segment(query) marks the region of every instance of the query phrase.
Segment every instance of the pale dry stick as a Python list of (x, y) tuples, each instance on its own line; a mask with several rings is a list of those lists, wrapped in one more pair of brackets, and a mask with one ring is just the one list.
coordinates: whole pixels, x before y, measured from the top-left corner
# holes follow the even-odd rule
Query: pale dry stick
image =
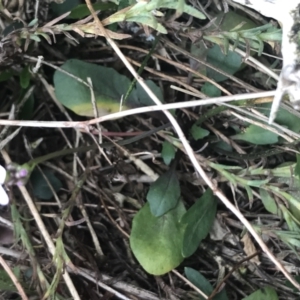
[[(103, 281), (107, 282), (111, 282), (111, 286), (119, 290), (122, 290), (127, 292), (127, 293), (136, 297), (138, 297), (138, 299), (151, 300), (167, 300), (167, 299), (159, 297), (153, 293), (142, 289), (126, 282), (123, 282), (118, 280), (114, 280), (114, 278), (104, 274), (100, 274), (100, 276), (103, 280)], [(80, 276), (82, 271), (86, 274), (89, 274), (93, 279), (92, 283), (93, 282), (97, 283), (95, 279), (95, 278), (99, 277), (99, 274), (96, 273), (89, 270), (85, 268), (77, 268), (79, 269), (78, 273)]]
[(183, 276), (176, 270), (175, 269), (171, 271), (173, 273), (182, 280), (188, 285), (201, 295), (203, 298), (208, 299), (208, 296), (192, 283)]
[(29, 299), (25, 293), (21, 285), (15, 275), (7, 264), (6, 262), (0, 254), (0, 264), (1, 264), (3, 268), (9, 276), (12, 281), (17, 289), (22, 299), (23, 300), (29, 300)]
[(263, 124), (260, 122), (256, 121), (252, 119), (250, 119), (237, 113), (233, 111), (231, 111), (230, 114), (236, 117), (241, 120), (257, 126), (274, 133), (280, 136), (286, 140), (286, 141), (290, 143), (294, 142), (294, 139), (293, 139), (286, 135), (280, 132), (274, 128), (269, 125), (265, 124)]
[(83, 277), (89, 280), (90, 281), (95, 283), (100, 287), (105, 290), (109, 292), (120, 299), (125, 300), (132, 300), (129, 298), (117, 291), (100, 281), (96, 279), (95, 278), (99, 277), (94, 273), (92, 277), (86, 270), (85, 270), (81, 268), (80, 270), (79, 268), (79, 274)]
[[(244, 82), (236, 77), (231, 75), (212, 65), (203, 60), (200, 59), (189, 52), (176, 45), (170, 41), (165, 38), (161, 38), (161, 41), (166, 44), (170, 46), (171, 48), (176, 50), (185, 55), (191, 59), (195, 60), (195, 61), (200, 63), (205, 66), (210, 68), (218, 73), (223, 75), (247, 89), (251, 91), (257, 92), (260, 90)], [(205, 76), (201, 75), (201, 77), (212, 84), (217, 87), (221, 90), (224, 91), (224, 87), (219, 87), (220, 85)]]
[[(145, 66), (144, 69), (145, 70), (148, 72), (158, 76), (163, 79), (172, 82), (173, 84), (176, 83), (184, 87), (188, 90), (195, 93), (196, 94), (197, 92), (197, 97), (201, 98), (205, 98), (208, 97), (204, 94), (200, 92), (195, 88), (182, 81), (171, 76), (165, 74), (161, 72), (157, 71), (152, 68)], [(128, 57), (126, 57), (128, 61), (137, 66), (140, 67), (142, 64)]]
[(257, 69), (258, 69), (271, 77), (277, 81), (279, 80), (279, 75), (278, 75), (269, 68), (267, 67), (252, 56), (247, 56), (246, 52), (245, 52), (240, 49), (236, 47), (230, 46), (229, 49), (236, 52), (240, 55), (244, 57), (246, 64), (248, 60), (249, 61), (257, 67)]
[[(42, 220), (36, 207), (25, 186), (18, 186), (18, 187), (30, 210), (32, 214), (45, 241), (51, 254), (54, 256), (55, 254), (55, 246)], [(70, 277), (69, 273), (65, 271), (62, 275), (69, 290), (74, 300), (80, 300), (80, 298), (74, 285)], [(2, 150), (1, 153), (6, 163), (7, 164), (11, 163), (11, 160), (9, 156), (6, 151)]]
[[(152, 56), (157, 58), (168, 63), (168, 64), (172, 65), (177, 68), (193, 74), (208, 82), (215, 86), (227, 95), (231, 95), (232, 94), (228, 91), (222, 86), (218, 84), (218, 83), (199, 72), (198, 72), (191, 68), (180, 63), (173, 61), (162, 56), (157, 54), (152, 54)], [(147, 53), (149, 52), (145, 50), (140, 48), (129, 46), (123, 46), (120, 48), (124, 48), (137, 50), (137, 49), (141, 52)]]
[[(88, 76), (87, 81), (90, 85), (89, 90), (90, 88), (91, 97), (91, 101), (93, 108), (94, 118), (98, 118), (100, 116), (99, 114), (99, 110), (97, 105), (93, 88), (93, 83), (90, 76), (89, 78)], [(99, 144), (103, 143), (102, 142), (102, 131), (101, 127), (99, 123), (96, 124), (99, 134)], [(107, 159), (109, 159), (106, 156), (104, 157)], [(104, 154), (105, 156), (105, 153)]]
[[(280, 135), (282, 134), (282, 136), (282, 137), (288, 141), (289, 141), (290, 137), (293, 137), (294, 139), (298, 139), (300, 138), (300, 134), (298, 134), (293, 131), (278, 124), (274, 123), (271, 128), (272, 128), (276, 134)], [(227, 104), (223, 104), (234, 110), (235, 110), (247, 115), (249, 115), (254, 118), (263, 122), (263, 123), (267, 123), (268, 121), (267, 117), (255, 114), (247, 110), (243, 109), (240, 107), (235, 106)], [(279, 131), (284, 132), (282, 133), (279, 133)], [(283, 133), (288, 134), (287, 135), (283, 135), (284, 134)]]
[(150, 177), (154, 181), (158, 179), (159, 175), (152, 170), (149, 166), (140, 159), (135, 157), (135, 156), (128, 151), (125, 147), (118, 144), (109, 138), (107, 137), (108, 140), (113, 143), (116, 147), (117, 148), (121, 150), (125, 156), (129, 158), (129, 160), (135, 164), (137, 168)]
[[(232, 105), (230, 104), (225, 103), (222, 105), (227, 106), (232, 109), (240, 112), (244, 114), (249, 115), (252, 117), (261, 121), (264, 123), (268, 123), (268, 119), (264, 115), (256, 113), (256, 112), (254, 113), (250, 111), (240, 108), (242, 107)], [(296, 139), (298, 139), (300, 138), (300, 134), (298, 134), (295, 132), (287, 128), (275, 123), (273, 123), (272, 126), (273, 128), (277, 128), (279, 130)], [(249, 108), (250, 110), (252, 109), (250, 108)], [(285, 104), (280, 104), (283, 105)], [(285, 107), (284, 109), (286, 109)]]
[[(93, 125), (97, 123), (116, 119), (121, 118), (127, 116), (150, 112), (155, 111), (161, 111), (165, 110), (176, 109), (199, 106), (221, 104), (227, 102), (236, 101), (259, 98), (264, 97), (270, 97), (275, 95), (275, 91), (266, 91), (268, 92), (250, 93), (237, 95), (233, 95), (213, 98), (207, 99), (196, 100), (185, 102), (181, 102), (166, 104), (142, 107), (132, 109), (111, 114), (87, 121), (34, 121), (12, 120), (4, 120), (0, 119), (0, 125), (31, 127), (56, 128), (77, 128), (87, 130), (89, 125)], [(152, 94), (154, 98), (156, 96)]]
[[(207, 175), (203, 169), (198, 162), (197, 158), (195, 156), (194, 152), (186, 138), (178, 123), (169, 111), (163, 110), (163, 111), (170, 121), (183, 145), (185, 151), (193, 165), (199, 174), (217, 197), (236, 215), (245, 226), (255, 239), (258, 243), (264, 252), (268, 255), (271, 260), (291, 283), (300, 290), (300, 285), (288, 272), (269, 249), (261, 238), (257, 233), (250, 223), (219, 189), (215, 185)], [(128, 69), (155, 103), (160, 106), (162, 105), (159, 100), (152, 91), (145, 83), (141, 77), (136, 73), (134, 69), (131, 65), (126, 59), (124, 55), (120, 50), (114, 41), (110, 38), (98, 17), (97, 16), (91, 4), (90, 0), (85, 0), (90, 11), (100, 31), (102, 32), (109, 43)]]

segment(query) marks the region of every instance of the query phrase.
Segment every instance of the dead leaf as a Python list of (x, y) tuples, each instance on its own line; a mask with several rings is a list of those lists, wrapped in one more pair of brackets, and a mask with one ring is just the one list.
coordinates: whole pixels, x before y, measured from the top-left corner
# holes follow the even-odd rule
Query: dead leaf
[[(249, 256), (257, 252), (255, 246), (252, 241), (249, 234), (247, 233), (246, 233), (241, 240), (244, 244), (244, 248), (243, 249), (247, 255), (248, 256)], [(258, 256), (256, 256), (252, 258), (251, 257), (250, 261), (258, 265), (261, 263)]]

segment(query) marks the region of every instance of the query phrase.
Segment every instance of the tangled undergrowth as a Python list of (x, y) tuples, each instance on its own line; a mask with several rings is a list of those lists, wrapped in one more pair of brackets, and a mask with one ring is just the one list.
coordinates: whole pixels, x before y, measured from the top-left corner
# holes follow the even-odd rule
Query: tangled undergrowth
[[(10, 203), (1, 208), (0, 254), (0, 283), (1, 299), (120, 299), (261, 299), (298, 299), (300, 228), (299, 182), (300, 171), (298, 149), (300, 134), (299, 114), (287, 102), (282, 103), (274, 125), (268, 125), (268, 115), (282, 63), (280, 57), (281, 28), (277, 23), (230, 1), (108, 1), (94, 1), (95, 15), (88, 1), (66, 1), (0, 1), (1, 23), (0, 75), (1, 93), (1, 144), (2, 164), (7, 172), (5, 184)], [(144, 90), (144, 82), (138, 76), (134, 79), (128, 62), (145, 81), (149, 89)], [(5, 204), (5, 192), (0, 190), (0, 203)], [(169, 116), (163, 108), (169, 109)]]

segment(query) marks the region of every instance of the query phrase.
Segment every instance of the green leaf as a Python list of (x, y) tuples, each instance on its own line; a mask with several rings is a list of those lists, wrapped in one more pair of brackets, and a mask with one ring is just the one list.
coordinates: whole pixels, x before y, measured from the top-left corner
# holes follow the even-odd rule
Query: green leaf
[[(289, 129), (299, 134), (300, 130), (300, 124), (298, 116), (297, 116), (293, 114), (281, 107), (280, 107), (277, 112), (275, 122), (281, 125), (285, 126)], [(264, 103), (266, 104), (261, 104), (259, 107), (259, 111), (265, 115), (265, 116), (269, 117), (269, 115), (272, 103)]]
[(168, 141), (164, 141), (162, 148), (162, 152), (161, 153), (163, 160), (166, 165), (169, 165), (172, 160), (173, 159), (174, 159), (176, 151), (175, 147), (170, 143)]
[[(76, 6), (74, 5), (70, 10), (70, 8), (64, 12), (71, 10), (71, 14), (67, 17), (73, 19), (80, 19), (90, 15), (90, 12), (86, 4), (81, 4)], [(100, 10), (101, 12), (105, 11), (109, 9), (115, 9), (117, 6), (113, 3), (100, 3), (102, 2), (93, 4), (93, 7), (95, 11), (96, 11)], [(71, 0), (69, 1), (73, 1), (75, 0)]]
[(274, 199), (267, 191), (263, 189), (259, 189), (259, 194), (260, 192), (261, 199), (266, 210), (271, 213), (277, 215), (279, 211), (278, 208), (278, 207)]
[[(86, 82), (88, 77), (91, 78), (95, 98), (100, 116), (119, 111), (121, 98), (125, 95), (131, 84), (130, 80), (125, 76), (120, 74), (113, 69), (89, 63), (74, 59), (70, 59), (61, 68), (71, 74)], [(88, 116), (94, 116), (93, 107), (91, 101), (91, 92), (89, 87), (75, 79), (57, 70), (54, 75), (54, 79), (55, 93), (58, 100), (65, 106), (79, 115)], [(146, 103), (153, 103), (149, 96), (142, 93), (139, 88), (137, 89), (133, 89), (122, 109), (127, 109), (128, 107), (139, 106)], [(157, 87), (152, 81), (147, 81), (150, 87), (154, 89), (154, 93), (163, 98)]]
[(181, 253), (182, 235), (181, 229), (178, 223), (180, 219), (185, 212), (185, 209), (181, 201), (180, 201), (176, 207), (160, 217), (156, 217), (151, 213), (149, 204), (147, 203), (135, 216), (132, 223), (132, 228), (130, 238), (130, 246), (136, 258), (145, 270), (149, 273), (155, 275), (162, 275), (177, 267), (183, 260)]
[(294, 172), (297, 177), (298, 175), (298, 180), (300, 177), (300, 155), (298, 154), (296, 154), (297, 162), (295, 166)]
[(23, 89), (27, 89), (29, 85), (31, 77), (31, 75), (29, 71), (29, 67), (27, 66), (23, 68), (20, 74), (20, 84)]
[(201, 127), (195, 124), (194, 124), (191, 129), (191, 134), (192, 136), (196, 141), (201, 139), (209, 135), (210, 132), (208, 130), (204, 129)]
[(200, 243), (207, 235), (213, 223), (216, 214), (217, 206), (217, 199), (213, 195), (212, 191), (209, 188), (198, 201), (191, 207), (189, 209), (182, 218), (180, 222), (184, 230), (182, 249), (182, 253), (183, 257), (187, 257), (193, 254), (197, 249)]
[(149, 203), (152, 214), (157, 217), (164, 215), (167, 212), (172, 209), (177, 205), (181, 192), (180, 188), (180, 184), (175, 171), (174, 172), (174, 168), (170, 168), (167, 172), (160, 176), (150, 187), (149, 191), (147, 195), (147, 200)]
[(52, 13), (53, 11), (54, 16), (59, 16), (69, 11), (70, 11), (80, 5), (80, 0), (65, 0), (64, 2), (59, 4), (59, 3), (52, 2), (50, 6), (51, 8)]
[[(48, 184), (41, 173), (38, 169), (34, 169), (30, 177), (30, 181), (32, 186), (34, 195), (40, 199), (49, 200), (53, 197), (53, 194)], [(61, 189), (62, 185), (61, 181), (55, 176), (51, 170), (47, 169), (43, 169), (43, 172), (52, 186), (56, 192)]]
[(247, 141), (247, 142), (258, 145), (263, 145), (274, 144), (278, 142), (278, 135), (272, 132), (255, 125), (250, 125), (250, 126), (246, 128), (244, 132), (235, 135), (231, 137), (232, 139), (239, 140)]
[[(135, 101), (137, 106), (148, 106), (155, 105), (155, 104), (139, 83), (137, 82), (136, 86), (137, 100), (131, 101), (133, 102)], [(159, 86), (154, 83), (154, 82), (150, 80), (146, 80), (145, 82), (147, 85), (159, 100), (163, 103), (164, 101), (163, 95), (161, 90)]]
[(219, 89), (214, 85), (208, 82), (204, 82), (206, 83), (202, 86), (201, 91), (205, 94), (210, 97), (220, 97), (221, 95), (221, 90)]
[(247, 297), (246, 297), (241, 300), (278, 300), (278, 297), (276, 291), (271, 287), (265, 287), (263, 288), (258, 290), (253, 293)]
[[(242, 64), (242, 57), (238, 54), (236, 52), (232, 51), (229, 50), (227, 55), (224, 54), (221, 50), (220, 46), (216, 45), (215, 45), (211, 48), (210, 48), (207, 54), (207, 62), (214, 66), (215, 67), (224, 71), (231, 75), (238, 71), (240, 68)], [(207, 76), (212, 79), (213, 79), (217, 82), (219, 82), (223, 81), (227, 79), (227, 77), (208, 67), (207, 72)]]
[[(209, 281), (199, 272), (191, 268), (187, 267), (184, 268), (184, 269), (187, 279), (197, 287), (204, 293), (208, 296), (213, 292), (213, 288)], [(228, 300), (228, 298), (225, 289), (222, 289), (221, 292), (220, 292), (213, 297), (212, 300)], [(197, 299), (204, 300), (204, 299), (200, 294)]]

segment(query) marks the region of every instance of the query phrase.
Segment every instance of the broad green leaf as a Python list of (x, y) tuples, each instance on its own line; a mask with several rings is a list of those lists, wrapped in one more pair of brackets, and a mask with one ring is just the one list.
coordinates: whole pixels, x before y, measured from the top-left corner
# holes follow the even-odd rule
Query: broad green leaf
[(174, 159), (176, 151), (175, 147), (170, 143), (168, 141), (164, 141), (163, 145), (162, 146), (162, 150), (161, 154), (164, 162), (166, 165), (169, 165), (172, 160), (173, 159)]
[[(126, 76), (120, 74), (113, 69), (89, 63), (74, 59), (70, 59), (61, 68), (74, 76), (75, 76), (86, 82), (88, 77), (91, 78), (95, 98), (100, 116), (119, 111), (121, 98), (125, 95), (130, 86), (131, 82)], [(62, 104), (79, 115), (88, 116), (94, 116), (93, 108), (91, 100), (91, 92), (89, 87), (75, 79), (57, 70), (54, 75), (54, 82), (56, 97)], [(143, 103), (153, 103), (149, 96), (144, 94), (138, 89), (133, 89), (125, 104), (122, 107), (123, 110), (129, 107), (139, 106)], [(152, 81), (147, 81), (151, 88), (154, 88), (154, 93), (163, 98), (157, 87)]]
[(278, 300), (278, 297), (276, 291), (271, 287), (265, 287), (256, 291), (247, 297), (246, 297), (241, 300)]
[(258, 145), (265, 145), (274, 144), (278, 142), (278, 135), (272, 132), (255, 125), (250, 125), (250, 126), (246, 128), (244, 132), (235, 135), (231, 137), (232, 139), (239, 140), (247, 141), (247, 142)]
[[(214, 289), (213, 288), (209, 281), (199, 272), (191, 268), (185, 266), (184, 271), (186, 276), (188, 280), (201, 290), (204, 293), (208, 296), (212, 293)], [(221, 292), (220, 292), (213, 297), (212, 300), (228, 300), (228, 298), (225, 289), (222, 289)], [(197, 299), (204, 300), (204, 299), (200, 294)]]
[[(53, 194), (47, 182), (44, 178), (40, 171), (38, 169), (34, 169), (30, 177), (30, 182), (32, 186), (34, 195), (39, 198), (41, 199), (48, 200), (52, 198)], [(61, 181), (56, 177), (50, 169), (43, 169), (43, 172), (52, 186), (56, 192), (61, 189), (62, 185)]]
[[(86, 82), (88, 77), (90, 77), (93, 84), (94, 93), (100, 116), (119, 111), (121, 98), (126, 92), (130, 84), (130, 80), (126, 77), (117, 73), (114, 69), (93, 64), (74, 59), (71, 59), (61, 66), (62, 69)], [(79, 115), (90, 116), (94, 116), (91, 100), (91, 93), (89, 87), (69, 76), (57, 70), (54, 75), (54, 80), (55, 92), (58, 100), (64, 105)]]
[(192, 137), (196, 140), (199, 140), (209, 135), (210, 132), (208, 130), (204, 129), (201, 127), (195, 124), (194, 124), (191, 129), (191, 133)]
[(279, 211), (278, 208), (278, 207), (274, 199), (267, 191), (263, 189), (259, 189), (259, 194), (260, 192), (261, 199), (266, 210), (271, 213), (277, 215)]
[(167, 172), (162, 175), (151, 185), (147, 195), (147, 200), (149, 203), (152, 214), (157, 217), (164, 215), (167, 212), (175, 207), (178, 203), (181, 191), (180, 188), (180, 184), (175, 171), (171, 167)]
[(136, 258), (145, 270), (149, 273), (155, 275), (162, 275), (177, 267), (183, 260), (181, 253), (182, 233), (179, 223), (180, 219), (185, 212), (185, 209), (181, 201), (180, 201), (176, 207), (160, 217), (156, 217), (151, 213), (149, 203), (146, 204), (135, 216), (132, 223), (132, 228), (130, 238), (130, 246)]
[[(231, 75), (238, 71), (240, 68), (242, 64), (242, 57), (238, 54), (236, 52), (232, 51), (229, 50), (227, 55), (224, 54), (221, 49), (219, 45), (215, 45), (211, 48), (210, 48), (207, 54), (207, 62), (219, 69), (226, 72), (230, 75)], [(219, 82), (223, 81), (227, 79), (227, 77), (210, 68), (207, 68), (207, 76), (212, 79), (213, 79), (217, 82)]]
[(193, 254), (197, 249), (200, 243), (207, 235), (213, 223), (216, 214), (217, 204), (217, 200), (209, 188), (197, 202), (185, 213), (180, 222), (184, 230), (182, 249), (182, 253), (183, 257), (187, 257)]

